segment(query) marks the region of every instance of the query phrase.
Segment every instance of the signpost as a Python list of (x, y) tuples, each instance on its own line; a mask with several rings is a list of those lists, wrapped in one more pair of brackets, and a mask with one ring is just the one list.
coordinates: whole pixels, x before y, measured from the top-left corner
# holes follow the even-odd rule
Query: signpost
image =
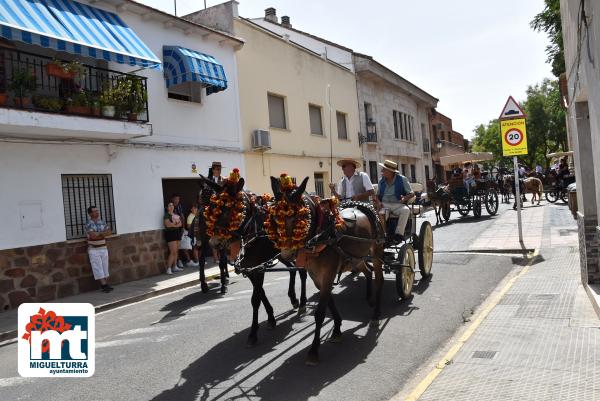
[(522, 228), (519, 174), (519, 168), (517, 158), (518, 155), (526, 155), (528, 152), (527, 145), (526, 122), (526, 116), (520, 105), (510, 95), (499, 118), (500, 122), (503, 156), (513, 156), (515, 187), (515, 201), (517, 209), (519, 240), (523, 247), (523, 237)]

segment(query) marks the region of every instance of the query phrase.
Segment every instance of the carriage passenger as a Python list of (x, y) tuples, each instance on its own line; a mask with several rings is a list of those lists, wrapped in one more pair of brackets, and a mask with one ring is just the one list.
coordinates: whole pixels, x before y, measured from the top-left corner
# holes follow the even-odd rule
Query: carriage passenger
[(399, 173), (397, 163), (385, 159), (385, 163), (378, 163), (382, 168), (382, 179), (379, 181), (377, 197), (375, 199), (375, 203), (378, 210), (385, 208), (389, 210), (392, 214), (398, 216), (398, 221), (393, 238), (394, 241), (400, 241), (404, 239), (403, 235), (410, 215), (410, 209), (404, 204), (415, 196), (410, 186), (408, 179)]
[(355, 170), (361, 165), (358, 161), (351, 159), (342, 159), (337, 162), (338, 166), (342, 167), (344, 175), (336, 187), (334, 183), (328, 184), (332, 194), (341, 200), (366, 201), (369, 201), (374, 194), (374, 189), (369, 177), (366, 173), (357, 171)]

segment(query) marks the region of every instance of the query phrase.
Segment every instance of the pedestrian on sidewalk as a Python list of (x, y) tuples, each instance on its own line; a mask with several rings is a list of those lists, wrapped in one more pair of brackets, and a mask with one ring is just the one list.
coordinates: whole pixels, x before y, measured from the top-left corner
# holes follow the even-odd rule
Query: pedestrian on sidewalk
[(199, 212), (198, 203), (193, 203), (190, 212), (186, 220), (186, 230), (184, 235), (185, 239), (189, 242), (189, 248), (192, 252), (191, 259), (186, 263), (186, 267), (199, 267), (198, 258), (198, 248), (196, 245), (196, 238), (194, 233), (195, 229), (195, 226)]
[(165, 237), (168, 246), (169, 254), (167, 259), (166, 274), (170, 275), (174, 272), (178, 272), (183, 270), (176, 265), (177, 260), (179, 245), (182, 233), (182, 217), (175, 213), (175, 206), (173, 202), (169, 202), (166, 208), (166, 212), (163, 218)]
[(100, 282), (102, 291), (108, 293), (114, 289), (106, 282), (109, 275), (109, 262), (108, 251), (105, 238), (111, 235), (111, 231), (105, 222), (100, 219), (99, 211), (95, 205), (90, 205), (87, 210), (89, 217), (85, 227), (88, 245), (88, 253), (94, 279)]
[[(189, 250), (191, 250), (191, 246), (189, 246), (185, 237), (186, 235), (186, 230), (182, 225), (181, 235), (179, 239), (179, 246), (177, 258), (177, 267), (181, 269), (191, 260), (189, 253)], [(181, 197), (178, 193), (174, 193), (171, 197), (171, 201), (174, 206), (174, 213), (180, 217), (183, 223), (184, 218), (185, 220), (185, 215), (181, 201)]]

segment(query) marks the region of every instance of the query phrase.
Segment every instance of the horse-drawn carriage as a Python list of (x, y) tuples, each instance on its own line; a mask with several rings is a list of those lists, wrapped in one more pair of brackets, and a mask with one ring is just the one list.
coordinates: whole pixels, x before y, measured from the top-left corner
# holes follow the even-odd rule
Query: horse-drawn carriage
[[(567, 187), (575, 181), (575, 177), (572, 173), (568, 176), (560, 180), (555, 170), (554, 174), (548, 174), (542, 177), (543, 188), (546, 200), (554, 204), (559, 199), (565, 203), (568, 203), (568, 192)], [(552, 164), (565, 157), (569, 158), (573, 156), (573, 151), (566, 152), (557, 152), (546, 155), (547, 158), (550, 159)]]
[[(392, 240), (399, 217), (391, 215), (385, 221), (386, 240), (383, 261), (383, 271), (388, 274), (393, 273), (396, 275), (396, 287), (398, 295), (402, 300), (411, 297), (415, 274), (415, 251), (418, 251), (418, 260), (419, 270), (423, 278), (428, 278), (431, 274), (434, 246), (432, 225), (427, 221), (423, 221), (417, 233), (417, 216), (422, 215), (422, 206), (415, 203), (413, 197), (412, 204), (410, 201), (408, 206), (411, 212), (403, 235), (404, 241), (394, 241)], [(411, 184), (413, 191), (424, 190), (420, 184)]]
[[(448, 202), (442, 205), (441, 214), (444, 220), (448, 221), (452, 211), (456, 211), (462, 216), (467, 216), (471, 210), (475, 217), (480, 217), (484, 206), (489, 215), (494, 215), (498, 212), (499, 200), (497, 186), (491, 177), (484, 179), (474, 179), (474, 186), (466, 186), (461, 175), (449, 180), (446, 191), (448, 195)], [(475, 163), (494, 159), (492, 153), (484, 152), (478, 152), (476, 153), (467, 153), (441, 157), (440, 161), (443, 166), (458, 165), (463, 165), (469, 163)]]

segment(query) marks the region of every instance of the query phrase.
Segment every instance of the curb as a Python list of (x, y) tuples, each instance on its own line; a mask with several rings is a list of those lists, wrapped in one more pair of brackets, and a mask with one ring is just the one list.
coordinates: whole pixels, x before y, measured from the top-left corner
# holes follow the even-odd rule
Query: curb
[[(134, 303), (153, 298), (165, 294), (197, 285), (199, 281), (197, 278), (189, 281), (168, 287), (157, 290), (151, 291), (131, 297), (118, 300), (104, 304), (95, 306), (95, 312), (96, 314), (114, 309)], [(2, 332), (0, 334), (0, 347), (17, 341), (18, 329), (8, 331)], [(211, 280), (220, 276), (220, 272), (210, 275), (205, 276), (207, 281)], [(233, 268), (229, 268), (229, 272), (233, 272)]]
[(599, 319), (600, 317), (600, 294), (597, 293), (590, 285), (586, 284), (584, 284), (584, 286), (585, 290), (598, 317)]

